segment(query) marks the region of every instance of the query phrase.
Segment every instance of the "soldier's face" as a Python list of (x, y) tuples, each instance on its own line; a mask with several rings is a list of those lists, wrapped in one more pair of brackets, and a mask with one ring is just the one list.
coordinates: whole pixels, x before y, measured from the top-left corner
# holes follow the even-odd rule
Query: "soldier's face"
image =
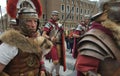
[(51, 17), (55, 20), (58, 20), (59, 16), (58, 15), (54, 15)]
[(37, 19), (27, 19), (26, 22), (26, 27), (27, 27), (29, 31), (34, 32), (36, 32), (37, 26)]

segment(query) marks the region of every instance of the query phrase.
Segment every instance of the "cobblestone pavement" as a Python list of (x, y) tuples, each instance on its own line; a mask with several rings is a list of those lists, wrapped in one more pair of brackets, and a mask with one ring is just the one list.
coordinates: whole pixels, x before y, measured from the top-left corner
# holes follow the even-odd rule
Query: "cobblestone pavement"
[[(63, 68), (61, 65), (60, 70), (60, 76), (76, 76), (76, 70), (75, 72), (74, 67), (75, 59), (73, 59), (71, 54), (68, 52), (71, 50), (67, 50), (66, 53), (66, 61), (67, 69), (64, 73)], [(47, 70), (49, 71), (50, 69), (51, 63), (53, 63), (48, 61), (48, 60), (45, 60), (45, 65)], [(55, 76), (55, 70), (53, 73), (53, 76)]]

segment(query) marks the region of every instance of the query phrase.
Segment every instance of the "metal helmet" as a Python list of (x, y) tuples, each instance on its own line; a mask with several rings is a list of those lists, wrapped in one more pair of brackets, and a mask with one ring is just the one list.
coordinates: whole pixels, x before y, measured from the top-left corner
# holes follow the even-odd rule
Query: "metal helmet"
[[(27, 19), (36, 19), (37, 21), (37, 28), (35, 32), (36, 32), (39, 26), (39, 19), (37, 18), (40, 18), (42, 14), (42, 8), (40, 2), (40, 0), (8, 0), (7, 5), (7, 13), (8, 13), (10, 17), (16, 19), (17, 24), (20, 28), (20, 31), (21, 29), (23, 33), (27, 35), (27, 34), (31, 34), (29, 33), (33, 31), (31, 30), (26, 26), (27, 24), (26, 23)], [(21, 6), (24, 5), (26, 6)], [(20, 6), (19, 8), (17, 7)]]
[(109, 18), (109, 19), (115, 22), (120, 22), (120, 1), (117, 1), (113, 2), (109, 3), (108, 18)]
[(99, 5), (100, 3), (99, 8), (99, 12), (91, 17), (90, 20), (93, 21), (102, 15), (104, 12), (105, 11), (108, 9), (108, 5), (111, 0), (100, 0)]
[[(27, 7), (23, 7), (25, 8), (21, 8), (18, 12), (17, 17), (16, 21), (17, 19), (17, 23), (20, 28), (24, 34), (29, 35), (32, 33), (35, 33), (39, 28), (39, 18), (37, 13), (35, 9)], [(28, 26), (27, 28), (26, 25), (27, 27), (26, 21), (30, 19), (36, 19), (37, 21), (37, 26), (36, 31), (29, 30)]]
[(94, 15), (89, 19), (92, 21), (96, 20), (97, 18), (103, 14), (103, 12), (98, 12), (98, 13)]
[[(7, 13), (10, 17), (15, 19), (17, 16), (16, 15), (18, 15), (18, 13), (22, 12), (23, 13), (22, 11), (26, 12), (26, 11), (32, 11), (31, 9), (28, 10), (28, 9), (26, 9), (24, 10), (24, 7), (30, 7), (36, 10), (37, 13), (39, 18), (41, 17), (42, 14), (42, 7), (41, 6), (40, 0), (9, 0), (7, 1), (7, 9), (6, 10), (7, 10)], [(26, 5), (26, 6), (22, 6), (22, 5)], [(21, 9), (21, 8), (23, 8)], [(25, 10), (26, 10), (26, 11)]]
[(58, 15), (60, 13), (57, 11), (52, 11), (52, 13), (50, 14), (54, 15)]
[(17, 15), (17, 19), (29, 19), (33, 18), (38, 19), (38, 15), (35, 9), (27, 7), (23, 7), (25, 8), (21, 8), (18, 12)]

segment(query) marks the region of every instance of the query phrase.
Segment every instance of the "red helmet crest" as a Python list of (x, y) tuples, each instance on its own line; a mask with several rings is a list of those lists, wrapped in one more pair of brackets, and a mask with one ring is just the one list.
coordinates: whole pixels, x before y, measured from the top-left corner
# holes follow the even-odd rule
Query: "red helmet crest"
[[(10, 17), (15, 18), (16, 18), (17, 13), (18, 11), (17, 6), (17, 2), (18, 4), (19, 0), (8, 0), (7, 5), (7, 13), (8, 13)], [(30, 0), (34, 5), (38, 14), (39, 19), (42, 14), (42, 8), (40, 2), (40, 0)]]

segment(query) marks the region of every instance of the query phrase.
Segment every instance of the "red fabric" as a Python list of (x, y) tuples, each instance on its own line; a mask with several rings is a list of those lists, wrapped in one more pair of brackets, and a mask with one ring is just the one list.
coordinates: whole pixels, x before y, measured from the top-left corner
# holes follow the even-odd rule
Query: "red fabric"
[(101, 25), (101, 23), (93, 22), (91, 28), (88, 30), (94, 29), (98, 29), (102, 31), (108, 35), (109, 36), (113, 36), (110, 30)]
[[(77, 58), (78, 53), (77, 50), (77, 46), (76, 48), (77, 44), (77, 40), (78, 39), (74, 38), (74, 42), (73, 47), (72, 56), (73, 58)], [(77, 30), (73, 33), (79, 35), (80, 35), (80, 31), (78, 30)]]
[[(53, 26), (50, 26), (50, 28), (44, 27), (43, 30), (44, 31), (48, 32), (47, 33), (48, 36), (50, 32), (53, 28)], [(56, 20), (51, 19), (47, 22), (50, 22), (56, 26), (58, 27), (58, 26), (55, 21)]]
[(34, 4), (36, 8), (37, 14), (38, 12), (38, 17), (40, 18), (42, 14), (42, 7), (40, 1), (41, 0), (32, 0), (32, 1)]
[(40, 61), (40, 64), (44, 64), (44, 61)]
[(74, 38), (74, 42), (73, 47), (72, 56), (73, 58), (77, 58), (77, 54), (78, 54), (76, 46), (77, 45), (76, 38)]
[(49, 28), (45, 27), (44, 26), (43, 31), (49, 32)]
[(97, 72), (98, 67), (100, 60), (93, 57), (86, 56), (82, 55), (79, 54), (76, 61), (76, 67), (77, 71), (84, 72), (86, 72), (90, 70)]
[(42, 66), (40, 70), (40, 71), (44, 71), (45, 73), (46, 70), (44, 65), (44, 61), (40, 61), (40, 65)]
[(55, 60), (59, 60), (57, 49), (55, 45), (54, 45), (51, 50), (51, 57), (53, 61)]
[(17, 6), (18, 0), (8, 0), (7, 3), (7, 13), (8, 13), (10, 17), (15, 18), (16, 18), (17, 12)]
[(76, 30), (75, 29), (74, 34), (80, 35), (80, 30)]

